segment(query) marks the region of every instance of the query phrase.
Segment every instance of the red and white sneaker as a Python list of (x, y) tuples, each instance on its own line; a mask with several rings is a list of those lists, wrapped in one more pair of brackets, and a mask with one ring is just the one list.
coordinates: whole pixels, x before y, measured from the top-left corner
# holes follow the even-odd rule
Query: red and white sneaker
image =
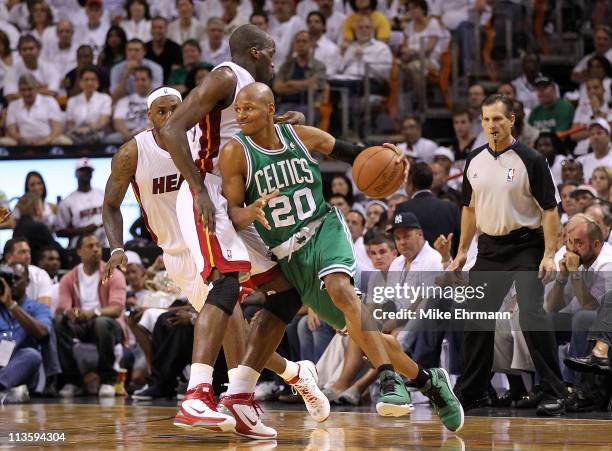
[(239, 435), (255, 439), (271, 439), (276, 438), (277, 434), (275, 429), (265, 426), (260, 419), (260, 413), (263, 413), (262, 409), (254, 399), (254, 393), (240, 393), (231, 395), (223, 395), (218, 406), (219, 412), (224, 414), (233, 416), (236, 422), (235, 433)]
[(199, 384), (195, 387), (187, 391), (176, 416), (173, 424), (178, 427), (189, 429), (197, 428), (217, 432), (233, 432), (236, 425), (236, 421), (232, 415), (227, 415), (218, 411), (213, 395), (213, 390), (211, 384)]
[(315, 366), (313, 362), (305, 360), (297, 362), (299, 368), (297, 376), (290, 380), (286, 381), (302, 396), (310, 416), (318, 422), (323, 422), (329, 417), (330, 411), (330, 404), (328, 399), (322, 392), (317, 385), (318, 381), (318, 374)]

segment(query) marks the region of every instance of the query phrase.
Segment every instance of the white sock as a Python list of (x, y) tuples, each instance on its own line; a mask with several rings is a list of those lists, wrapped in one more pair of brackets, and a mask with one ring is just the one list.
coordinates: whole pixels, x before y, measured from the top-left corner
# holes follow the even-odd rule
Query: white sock
[(251, 368), (240, 364), (238, 367), (229, 371), (228, 372), (229, 383), (226, 395), (229, 395), (241, 393), (254, 393), (257, 381), (258, 381), (260, 374)]
[(288, 381), (292, 379), (298, 375), (299, 371), (299, 365), (296, 363), (292, 361), (285, 359), (286, 365), (285, 370), (281, 373), (278, 375), (286, 381)]
[(212, 384), (213, 376), (213, 367), (209, 365), (200, 363), (193, 363), (191, 366), (191, 370), (190, 377), (188, 385), (188, 390), (194, 388), (200, 384)]

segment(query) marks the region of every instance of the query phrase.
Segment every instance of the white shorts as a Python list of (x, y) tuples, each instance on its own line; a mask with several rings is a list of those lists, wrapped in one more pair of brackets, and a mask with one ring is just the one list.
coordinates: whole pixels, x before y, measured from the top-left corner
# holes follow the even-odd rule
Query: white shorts
[(205, 280), (200, 275), (191, 252), (186, 250), (178, 255), (163, 254), (163, 261), (169, 276), (181, 290), (183, 295), (186, 296), (189, 301), (197, 311), (201, 310), (208, 294), (208, 285)]
[(228, 207), (226, 199), (221, 195), (221, 180), (218, 176), (208, 173), (205, 178), (205, 184), (212, 202), (215, 207), (215, 216), (216, 230), (214, 235), (210, 235), (197, 220), (193, 206), (193, 196), (187, 183), (183, 183), (178, 193), (176, 208), (178, 220), (183, 238), (191, 251), (197, 271), (205, 281), (214, 267), (221, 273), (239, 272), (241, 281), (253, 277), (252, 283), (264, 283), (276, 275), (280, 270), (275, 262), (270, 259), (268, 249), (253, 226), (237, 234), (227, 212)]

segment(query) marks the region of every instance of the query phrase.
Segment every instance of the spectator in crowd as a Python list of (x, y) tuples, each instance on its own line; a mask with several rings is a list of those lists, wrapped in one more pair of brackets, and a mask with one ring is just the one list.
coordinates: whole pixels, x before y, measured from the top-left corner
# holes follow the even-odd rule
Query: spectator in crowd
[(4, 85), (6, 73), (13, 65), (15, 61), (8, 36), (3, 30), (0, 30), (0, 97), (3, 96)]
[(523, 105), (519, 100), (513, 100), (513, 107), (515, 115), (515, 120), (512, 129), (512, 133), (522, 142), (529, 146), (533, 146), (540, 133), (539, 130), (532, 126), (526, 121), (526, 117)]
[(224, 22), (219, 18), (213, 17), (208, 20), (206, 28), (206, 38), (199, 43), (202, 50), (202, 59), (207, 62), (215, 66), (225, 61), (231, 60), (229, 49), (229, 41), (224, 38)]
[(528, 118), (528, 122), (537, 129), (541, 131), (560, 132), (568, 129), (571, 127), (574, 114), (574, 109), (570, 103), (565, 100), (558, 97), (556, 90), (556, 86), (550, 78), (542, 76), (535, 80), (539, 104), (533, 109)]
[(113, 66), (125, 60), (126, 56), (127, 35), (122, 27), (114, 25), (109, 28), (106, 37), (104, 46), (98, 58), (98, 65), (106, 68), (110, 72)]
[(31, 249), (31, 260), (37, 262), (40, 256), (40, 252), (43, 247), (55, 245), (59, 250), (62, 247), (54, 240), (50, 230), (42, 221), (43, 209), (43, 203), (41, 197), (34, 193), (26, 193), (20, 199), (16, 207), (20, 213), (13, 231), (13, 237), (23, 237), (27, 239)]
[[(462, 174), (461, 170), (453, 166), (455, 162), (453, 152), (449, 149), (445, 147), (439, 147), (434, 153), (433, 162), (443, 167), (444, 171), (447, 175), (447, 182), (448, 186), (458, 191), (461, 191), (462, 181)], [(447, 198), (444, 200), (452, 200)]]
[(409, 212), (415, 215), (420, 225), (425, 240), (432, 246), (440, 235), (446, 236), (453, 234), (452, 255), (456, 253), (459, 237), (459, 210), (456, 204), (446, 202), (435, 197), (432, 192), (433, 174), (432, 168), (426, 162), (418, 162), (410, 167), (408, 175), (406, 190), (411, 196), (410, 200), (398, 205), (395, 210), (395, 215), (405, 212)]
[[(54, 230), (56, 213), (57, 213), (57, 205), (46, 201), (47, 191), (44, 180), (39, 172), (35, 171), (31, 171), (26, 175), (24, 191), (24, 194), (33, 193), (41, 199), (42, 203), (42, 214), (40, 215), (38, 220), (42, 222), (52, 231)], [(12, 216), (16, 220), (18, 220), (20, 216), (19, 210), (15, 209)]]
[(114, 102), (117, 102), (120, 98), (136, 93), (135, 71), (143, 65), (149, 69), (152, 84), (149, 89), (163, 85), (164, 71), (160, 65), (150, 60), (145, 58), (146, 48), (144, 43), (137, 39), (128, 41), (126, 48), (126, 61), (115, 65), (111, 71), (111, 82), (110, 91)]
[(147, 0), (129, 0), (126, 7), (127, 13), (127, 20), (125, 20), (121, 23), (121, 27), (125, 32), (128, 41), (134, 39), (138, 39), (143, 42), (147, 42), (151, 40), (151, 23), (150, 19), (149, 6)]
[(584, 174), (583, 167), (581, 162), (572, 158), (568, 158), (568, 159), (562, 162), (561, 177), (563, 183), (570, 181), (575, 181), (579, 183), (584, 183)]
[(371, 19), (373, 35), (376, 40), (385, 42), (389, 40), (391, 32), (391, 26), (389, 20), (384, 14), (377, 10), (377, 0), (350, 0), (349, 2), (354, 12), (346, 18), (343, 27), (343, 39), (347, 43), (358, 39), (356, 30), (363, 17), (368, 17)]
[(327, 37), (325, 33), (326, 27), (326, 19), (322, 12), (318, 11), (311, 11), (307, 17), (307, 24), (308, 30), (314, 50), (313, 55), (316, 60), (320, 61), (324, 64), (327, 76), (331, 76), (338, 72), (338, 65), (341, 59), (340, 51), (337, 45)]
[(346, 175), (340, 174), (333, 176), (330, 185), (330, 190), (331, 194), (340, 194), (346, 197), (349, 203), (353, 204), (354, 200), (352, 182)]
[(477, 138), (476, 147), (480, 146), (479, 142), (481, 141), (482, 125), (481, 123), (482, 119), (481, 114), (481, 106), (486, 96), (486, 91), (483, 85), (478, 83), (475, 83), (469, 86), (467, 100), (468, 106), (472, 119), (472, 132)]
[(201, 67), (212, 71), (213, 66), (208, 63), (201, 62), (201, 49), (198, 41), (194, 39), (188, 39), (182, 45), (182, 66), (174, 69), (167, 80), (167, 84), (180, 91), (184, 96), (187, 92), (186, 81), (187, 76), (190, 71), (196, 68)]
[(66, 111), (66, 124), (67, 134), (74, 143), (79, 144), (84, 144), (99, 143), (103, 141), (106, 130), (110, 122), (112, 100), (110, 95), (98, 92), (99, 84), (98, 75), (95, 67), (91, 66), (82, 68), (79, 73), (79, 84), (82, 94), (69, 98)]
[(224, 31), (227, 38), (232, 34), (235, 29), (242, 25), (249, 23), (248, 16), (243, 14), (239, 9), (240, 0), (221, 0), (221, 4), (223, 12), (220, 17), (225, 24)]
[(612, 148), (610, 140), (610, 136), (611, 128), (609, 123), (605, 119), (599, 118), (595, 118), (589, 124), (589, 138), (590, 148), (594, 151), (577, 159), (581, 162), (587, 181), (591, 181), (594, 169), (600, 166), (612, 166)]
[(3, 272), (11, 271), (13, 275), (13, 280), (11, 286), (2, 278), (0, 278), (0, 336), (7, 337), (16, 344), (7, 364), (0, 368), (0, 403), (11, 402), (23, 402), (29, 400), (29, 390), (35, 389), (38, 383), (39, 369), (42, 362), (41, 345), (49, 339), (52, 325), (51, 313), (48, 306), (37, 302), (29, 297), (26, 293), (26, 288), (29, 282), (28, 270), (26, 266), (18, 263), (8, 266), (2, 265)]
[(371, 18), (367, 15), (359, 15), (358, 19), (355, 26), (355, 38), (348, 46), (342, 57), (340, 65), (340, 73), (346, 76), (350, 76), (356, 79), (359, 87), (363, 86), (363, 79), (365, 75), (365, 65), (369, 64), (369, 70), (371, 86), (371, 93), (376, 94), (382, 94), (385, 90), (385, 84), (390, 74), (393, 57), (390, 48), (386, 43), (374, 38), (374, 26)]
[(172, 70), (182, 65), (182, 53), (180, 45), (173, 41), (167, 39), (167, 21), (164, 17), (157, 16), (151, 20), (151, 30), (152, 40), (146, 43), (146, 58), (160, 65), (163, 70), (163, 78), (164, 82), (167, 80)]
[(295, 34), (299, 31), (306, 30), (307, 26), (302, 18), (296, 14), (296, 4), (295, 0), (272, 0), (272, 12), (269, 23), (269, 33), (275, 39), (276, 49), (273, 59), (275, 66), (280, 67), (288, 56), (290, 56), (291, 51)]
[(50, 38), (44, 43), (41, 55), (41, 59), (51, 63), (56, 64), (58, 73), (65, 73), (75, 68), (77, 64), (76, 58), (77, 50), (79, 46), (78, 42), (74, 38), (74, 28), (72, 23), (67, 20), (61, 20), (56, 24), (54, 36)]
[(464, 161), (471, 150), (475, 148), (476, 135), (474, 134), (472, 124), (472, 114), (468, 109), (460, 108), (455, 108), (452, 113), (452, 119), (455, 136), (455, 141), (451, 144), (450, 148), (453, 152), (455, 156), (455, 161)]
[(578, 92), (578, 104), (586, 103), (590, 103), (586, 82), (591, 78), (597, 78), (601, 80), (604, 90), (604, 102), (609, 103), (612, 98), (612, 63), (607, 58), (597, 55), (588, 60), (585, 80), (586, 81), (580, 84)]
[(595, 201), (597, 192), (589, 185), (583, 185), (585, 184), (577, 186), (569, 195), (574, 199), (577, 211), (583, 213), (588, 205)]
[(63, 117), (59, 106), (55, 98), (40, 93), (37, 79), (32, 74), (25, 74), (20, 76), (18, 84), (21, 98), (13, 101), (9, 104), (6, 120), (7, 130), (7, 136), (0, 139), (0, 143), (7, 145), (19, 145), (40, 146), (56, 144), (62, 145), (71, 144), (70, 139), (63, 135)]
[(57, 72), (56, 66), (52, 64), (43, 64), (39, 59), (41, 47), (40, 42), (31, 35), (24, 35), (19, 39), (18, 48), (21, 60), (16, 61), (11, 68), (7, 71), (4, 82), (4, 95), (9, 102), (16, 99), (22, 95), (19, 91), (19, 81), (21, 76), (28, 74), (32, 75), (39, 83), (39, 92), (43, 94), (54, 96), (58, 93), (60, 85), (60, 79), (61, 75)]
[(569, 180), (569, 181), (561, 183), (558, 187), (559, 192), (561, 199), (561, 216), (560, 220), (561, 224), (566, 224), (574, 215), (578, 213), (578, 206), (575, 200), (570, 194), (579, 186), (579, 181), (573, 181)]
[[(604, 89), (602, 79), (595, 77), (591, 77), (585, 82), (587, 90), (588, 102), (581, 102), (576, 109), (573, 120), (573, 127), (577, 127), (581, 125), (586, 126), (595, 118), (601, 118), (605, 120), (609, 123), (612, 121), (612, 110), (610, 106), (604, 99)], [(589, 143), (588, 138), (589, 134), (588, 130), (579, 131), (571, 135), (572, 140), (578, 142), (574, 152), (577, 156), (587, 153)]]
[(384, 230), (386, 226), (387, 218), (387, 206), (385, 202), (381, 200), (372, 200), (367, 204), (366, 209), (366, 228), (368, 231), (374, 229), (379, 229)]
[(594, 56), (602, 56), (607, 58), (612, 64), (612, 29), (607, 25), (599, 25), (593, 31), (593, 39), (594, 51), (591, 53), (584, 56), (574, 68), (571, 77), (572, 81), (576, 83), (583, 83), (586, 79), (587, 62)]
[(325, 34), (329, 40), (339, 45), (343, 40), (344, 23), (346, 19), (346, 15), (340, 10), (334, 7), (334, 0), (315, 0), (319, 10), (323, 15), (325, 19)]
[(86, 0), (85, 5), (85, 12), (87, 19), (77, 32), (77, 36), (81, 38), (82, 42), (80, 43), (90, 46), (94, 52), (94, 60), (96, 60), (103, 48), (106, 38), (107, 33), (110, 27), (110, 24), (102, 20), (104, 11), (103, 6), (103, 0)]
[(259, 10), (252, 13), (249, 19), (249, 23), (256, 26), (268, 34), (268, 25), (269, 21), (268, 19), (268, 15), (265, 11)]
[[(400, 49), (400, 57), (403, 64), (408, 70), (409, 84), (413, 86), (413, 90), (417, 92), (425, 88), (425, 81), (421, 75), (421, 66), (424, 65), (424, 71), (425, 77), (430, 70), (436, 71), (440, 69), (439, 53), (440, 49), (439, 42), (443, 36), (443, 31), (438, 20), (428, 15), (429, 9), (426, 0), (408, 0), (408, 7), (411, 19), (404, 31), (404, 41)], [(423, 44), (423, 59), (421, 59), (421, 47)]]
[(6, 17), (0, 14), (0, 29), (6, 36), (8, 40), (9, 44), (6, 48), (14, 49), (17, 47), (17, 43), (20, 36), (19, 30), (11, 23), (6, 20)]
[(360, 274), (365, 271), (372, 271), (373, 268), (367, 254), (365, 245), (364, 244), (364, 236), (366, 224), (366, 220), (362, 213), (356, 210), (350, 210), (346, 217), (346, 221), (352, 238), (357, 266), (357, 273)]
[(612, 167), (608, 166), (599, 166), (594, 169), (592, 175), (591, 183), (593, 187), (597, 193), (597, 197), (603, 199), (607, 199), (608, 193), (612, 184)]
[(404, 119), (402, 123), (402, 132), (405, 142), (399, 143), (397, 147), (405, 153), (410, 152), (416, 154), (417, 159), (428, 163), (433, 161), (434, 153), (438, 147), (436, 143), (426, 138), (422, 138), (422, 126), (420, 120), (414, 116), (409, 116)]
[(515, 86), (511, 83), (503, 83), (498, 86), (498, 87), (496, 91), (497, 94), (500, 94), (505, 96), (514, 101), (515, 100), (517, 99), (517, 94)]
[(28, 32), (36, 38), (41, 44), (44, 47), (50, 37), (54, 34), (53, 25), (54, 21), (53, 14), (49, 6), (45, 2), (44, 0), (35, 0), (28, 3), (28, 7), (30, 14), (28, 19), (30, 27)]
[(31, 264), (31, 250), (27, 239), (23, 237), (17, 237), (7, 240), (3, 250), (3, 260), (6, 264), (11, 265), (17, 263), (27, 267), (29, 276), (26, 291), (27, 296), (32, 299), (43, 304), (49, 305), (51, 301), (51, 281), (47, 273), (38, 267)]
[(136, 91), (132, 94), (124, 97), (120, 99), (115, 108), (113, 119), (114, 128), (116, 132), (110, 135), (107, 140), (114, 143), (121, 143), (128, 140), (141, 131), (147, 128), (148, 124), (147, 107), (147, 97), (152, 88), (151, 71), (147, 66), (141, 66), (136, 68), (133, 72)]
[[(77, 67), (74, 69), (67, 73), (62, 84), (70, 98), (71, 97), (78, 95), (81, 91), (80, 85), (78, 81), (78, 74), (81, 69), (93, 66), (94, 56), (92, 48), (87, 45), (81, 45), (77, 51)], [(99, 66), (94, 66), (98, 77), (99, 86), (98, 91), (108, 93), (110, 82), (109, 78), (110, 74), (107, 67), (98, 65)]]
[(565, 149), (562, 141), (558, 138), (557, 134), (546, 131), (540, 133), (534, 144), (534, 148), (545, 156), (552, 173), (555, 182), (560, 183), (562, 179), (562, 167), (563, 163), (567, 158)]
[(59, 393), (64, 397), (74, 396), (82, 392), (81, 385), (82, 378), (79, 372), (73, 351), (73, 339), (95, 344), (98, 352), (98, 363), (97, 372), (100, 378), (99, 397), (115, 397), (114, 385), (116, 377), (115, 362), (115, 345), (123, 343), (126, 331), (123, 312), (125, 308), (126, 292), (125, 278), (119, 270), (115, 269), (111, 279), (105, 284), (101, 283), (105, 265), (102, 261), (102, 248), (97, 236), (86, 234), (79, 237), (77, 245), (77, 253), (82, 262), (63, 277), (60, 282), (58, 311), (64, 313), (53, 321), (58, 342), (58, 348), (65, 384)]
[(75, 247), (80, 237), (94, 234), (103, 246), (107, 246), (107, 241), (102, 224), (102, 208), (104, 193), (99, 189), (91, 187), (91, 180), (94, 169), (88, 158), (82, 158), (77, 161), (75, 174), (78, 185), (77, 190), (73, 192), (62, 200), (59, 205), (56, 224), (57, 236), (70, 238), (70, 247)]
[(387, 229), (390, 225), (390, 223), (394, 217), (397, 206), (402, 203), (407, 201), (409, 198), (404, 193), (400, 192), (396, 192), (389, 197), (387, 201), (388, 210), (387, 211), (388, 222)]
[(526, 113), (531, 112), (539, 103), (535, 81), (538, 77), (544, 77), (540, 70), (540, 59), (537, 53), (528, 52), (523, 56), (522, 63), (522, 68), (523, 74), (511, 82), (516, 91), (516, 98), (523, 103)]
[(433, 181), (430, 189), (435, 197), (448, 200), (460, 206), (460, 193), (448, 185), (448, 179), (449, 173), (446, 165), (443, 165), (435, 162), (430, 164), (433, 176)]
[(50, 278), (51, 282), (51, 294), (50, 307), (52, 316), (54, 316), (59, 302), (59, 277), (60, 279), (59, 271), (62, 266), (67, 266), (62, 264), (62, 260), (66, 260), (63, 250), (61, 254), (56, 246), (47, 246), (40, 249), (40, 256), (37, 262), (38, 267), (46, 272)]
[(172, 41), (182, 45), (188, 40), (199, 40), (203, 32), (203, 25), (199, 20), (194, 17), (194, 9), (193, 0), (176, 0), (176, 6), (179, 17), (168, 25), (168, 38)]
[(609, 245), (612, 238), (611, 234), (612, 226), (612, 215), (608, 207), (598, 203), (593, 202), (585, 208), (585, 214), (589, 216), (594, 219), (597, 224), (602, 232), (604, 242), (608, 243)]
[(333, 207), (338, 208), (345, 218), (351, 210), (352, 204), (348, 201), (347, 197), (341, 194), (331, 194), (328, 199), (328, 203)]
[(212, 65), (207, 62), (202, 62), (202, 63), (189, 71), (186, 78), (185, 83), (186, 91), (186, 95), (204, 80), (206, 76), (210, 73), (212, 69)]
[(308, 98), (310, 89), (314, 90), (315, 101), (319, 100), (320, 96), (326, 85), (324, 64), (312, 57), (312, 41), (307, 31), (298, 31), (295, 35), (293, 43), (293, 50), (279, 69), (273, 83), (273, 88), (278, 97), (277, 104), (277, 112), (281, 114), (293, 110), (306, 114), (308, 109)]
[(308, 313), (302, 316), (298, 323), (297, 329), (299, 338), (300, 358), (303, 360), (310, 360), (316, 364), (326, 349), (336, 332), (329, 324), (319, 318), (317, 314), (308, 307)]

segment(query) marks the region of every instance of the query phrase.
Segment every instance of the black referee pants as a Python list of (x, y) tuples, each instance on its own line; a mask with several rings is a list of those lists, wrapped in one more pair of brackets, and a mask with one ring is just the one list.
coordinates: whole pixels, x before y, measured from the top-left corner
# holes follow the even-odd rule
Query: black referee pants
[[(479, 238), (477, 260), (469, 275), (471, 285), (475, 287), (484, 287), (485, 295), (483, 299), (475, 299), (468, 303), (467, 309), (471, 312), (497, 312), (510, 288), (515, 283), (520, 314), (519, 319), (520, 325), (537, 372), (540, 374), (544, 391), (549, 396), (557, 398), (566, 396), (566, 389), (561, 377), (555, 336), (549, 319), (543, 310), (544, 294), (544, 286), (538, 276), (538, 270), (544, 251), (544, 240), (542, 230), (519, 229), (508, 235), (497, 237), (482, 234)], [(495, 320), (466, 320), (462, 349), (464, 369), (455, 389), (464, 402), (473, 401), (486, 395), (491, 376), (494, 354)]]

